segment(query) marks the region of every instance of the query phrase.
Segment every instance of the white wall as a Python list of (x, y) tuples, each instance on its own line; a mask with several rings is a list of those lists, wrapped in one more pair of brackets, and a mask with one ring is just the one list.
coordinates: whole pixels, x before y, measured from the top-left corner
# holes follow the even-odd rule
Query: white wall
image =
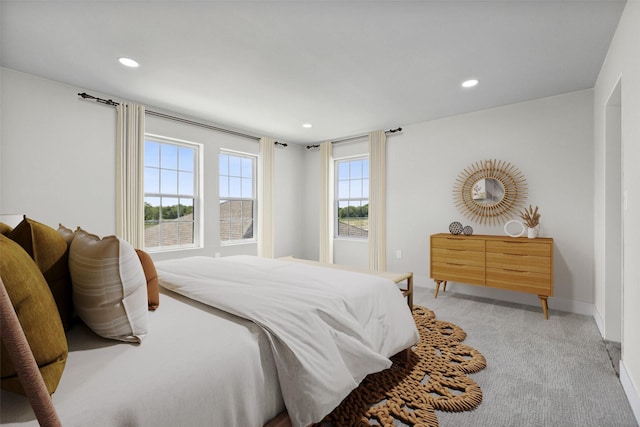
[[(555, 243), (555, 296), (549, 300), (549, 307), (591, 314), (593, 299), (593, 188), (593, 98), (591, 89), (569, 94), (403, 127), (402, 133), (389, 136), (387, 142), (387, 204), (387, 270), (392, 271), (413, 271), (417, 285), (433, 286), (429, 276), (429, 235), (448, 231), (448, 225), (456, 220), (473, 227), (475, 234), (504, 234), (502, 226), (483, 226), (472, 223), (456, 210), (452, 195), (453, 185), (460, 172), (474, 162), (493, 158), (511, 162), (523, 172), (529, 184), (529, 201), (541, 209), (542, 236), (554, 237)], [(539, 301), (536, 296), (456, 284), (454, 289), (461, 292), (538, 305)], [(304, 254), (316, 254), (317, 228), (305, 237)], [(317, 189), (309, 187), (307, 191), (307, 204), (317, 206)], [(318, 174), (318, 168), (308, 167), (308, 174)], [(309, 152), (312, 164), (318, 161), (315, 154)], [(402, 250), (402, 259), (395, 259), (396, 250)], [(311, 176), (306, 182), (316, 184), (315, 178)]]
[[(113, 107), (81, 100), (76, 94), (85, 90), (0, 67), (2, 90), (0, 108), (1, 117), (0, 174), (0, 214), (23, 214), (56, 228), (59, 222), (71, 228), (79, 226), (100, 236), (115, 234), (115, 143), (116, 113)], [(204, 197), (205, 213), (204, 234), (205, 248), (154, 255), (155, 259), (200, 254), (213, 255), (219, 251), (223, 256), (242, 253), (253, 254), (257, 252), (256, 243), (221, 247), (218, 240), (217, 173), (219, 148), (224, 148), (258, 154), (258, 143), (252, 140), (147, 115), (146, 132), (203, 144), (204, 148)], [(302, 183), (300, 176), (303, 148), (290, 146), (276, 149), (276, 234), (280, 236), (276, 244), (276, 255), (302, 256), (299, 232), (301, 219), (296, 211), (299, 200), (291, 195), (300, 194)], [(110, 96), (87, 90), (94, 95), (106, 98)]]
[(606, 218), (605, 213), (605, 184), (612, 171), (607, 171), (605, 114), (607, 101), (620, 80), (621, 86), (621, 132), (623, 159), (622, 170), (622, 188), (627, 192), (626, 207), (622, 209), (624, 234), (623, 239), (623, 264), (622, 345), (621, 380), (626, 391), (637, 419), (640, 420), (640, 335), (637, 328), (640, 323), (640, 262), (640, 196), (640, 127), (640, 51), (637, 44), (640, 39), (640, 2), (628, 1), (594, 89), (595, 155), (595, 202), (594, 241), (596, 274), (595, 279), (595, 305), (601, 320), (616, 318), (615, 314), (607, 313), (608, 284), (606, 280), (605, 263), (606, 256), (605, 243)]
[(275, 240), (274, 257), (288, 256), (303, 257), (303, 240), (300, 232), (303, 226), (304, 216), (303, 195), (304, 181), (304, 163), (306, 148), (289, 143), (288, 147), (277, 146), (275, 156), (275, 183), (276, 187), (274, 192), (275, 220)]
[(1, 125), (0, 212), (4, 214), (25, 214), (41, 222), (57, 227), (59, 222), (73, 228), (80, 226), (97, 234), (112, 234), (115, 229), (115, 133), (116, 113), (113, 107), (89, 104), (78, 100), (77, 93), (83, 90), (2, 68), (1, 85)]

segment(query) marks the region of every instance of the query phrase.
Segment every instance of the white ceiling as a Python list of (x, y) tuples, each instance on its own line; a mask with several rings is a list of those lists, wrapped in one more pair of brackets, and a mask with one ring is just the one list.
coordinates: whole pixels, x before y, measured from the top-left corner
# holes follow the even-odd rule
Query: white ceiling
[[(300, 1), (38, 1), (1, 1), (1, 66), (107, 94), (115, 100), (127, 99), (234, 128), (259, 136), (271, 136), (291, 143), (308, 143), (356, 135), (593, 87), (625, 3), (617, 0), (584, 0)], [(126, 69), (116, 61), (121, 56), (135, 58), (141, 65), (136, 69)], [(468, 77), (481, 80), (475, 89), (462, 89), (459, 84)], [(303, 129), (302, 123), (313, 123), (313, 129)]]

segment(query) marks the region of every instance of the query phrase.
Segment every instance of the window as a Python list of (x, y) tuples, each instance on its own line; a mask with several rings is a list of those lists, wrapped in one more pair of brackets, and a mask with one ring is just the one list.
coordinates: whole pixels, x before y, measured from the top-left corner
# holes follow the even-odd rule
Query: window
[(255, 241), (256, 196), (256, 157), (251, 155), (226, 151), (221, 151), (219, 158), (219, 193), (220, 215), (220, 239), (222, 244)]
[(369, 182), (369, 161), (367, 157), (356, 158), (337, 160), (335, 169), (336, 171), (336, 206), (335, 215), (337, 224), (335, 228), (337, 237), (352, 238), (368, 238), (368, 232)]
[(145, 249), (156, 250), (196, 245), (197, 227), (199, 219), (197, 215), (198, 173), (197, 166), (199, 162), (199, 145), (146, 138), (144, 152), (144, 190), (145, 224), (144, 237)]

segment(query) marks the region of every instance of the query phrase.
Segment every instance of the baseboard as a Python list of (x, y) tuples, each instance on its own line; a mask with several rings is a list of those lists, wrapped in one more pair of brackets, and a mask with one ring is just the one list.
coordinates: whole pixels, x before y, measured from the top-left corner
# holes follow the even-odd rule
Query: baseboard
[(640, 397), (639, 390), (635, 388), (633, 383), (626, 369), (624, 362), (621, 359), (620, 364), (620, 381), (622, 385), (631, 407), (633, 413), (637, 421), (640, 425)]
[[(537, 296), (533, 294), (523, 293), (492, 288), (455, 283), (451, 282), (449, 289), (454, 290), (462, 294), (479, 297), (527, 305), (536, 307), (540, 307), (540, 302)], [(548, 302), (549, 309), (589, 316), (594, 316), (595, 310), (594, 304), (585, 302), (577, 301), (560, 297), (549, 297)], [(435, 286), (428, 282), (425, 286), (421, 283), (416, 285), (414, 281), (415, 286), (423, 286), (435, 290)]]
[(593, 303), (589, 303), (557, 297), (549, 297), (549, 309), (551, 310), (555, 309), (561, 311), (584, 315), (590, 316), (594, 316), (595, 312), (595, 307)]

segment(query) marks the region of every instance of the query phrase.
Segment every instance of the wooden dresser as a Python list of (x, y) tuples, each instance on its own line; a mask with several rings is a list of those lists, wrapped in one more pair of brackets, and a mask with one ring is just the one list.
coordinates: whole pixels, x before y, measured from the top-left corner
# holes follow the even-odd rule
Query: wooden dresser
[(468, 236), (443, 233), (431, 235), (430, 276), (436, 283), (435, 298), (437, 296), (442, 282), (445, 290), (448, 281), (485, 286), (534, 294), (539, 296), (544, 316), (548, 320), (548, 311), (547, 298), (553, 295), (553, 239), (549, 238), (530, 239), (525, 237), (513, 238), (506, 236), (476, 235)]

